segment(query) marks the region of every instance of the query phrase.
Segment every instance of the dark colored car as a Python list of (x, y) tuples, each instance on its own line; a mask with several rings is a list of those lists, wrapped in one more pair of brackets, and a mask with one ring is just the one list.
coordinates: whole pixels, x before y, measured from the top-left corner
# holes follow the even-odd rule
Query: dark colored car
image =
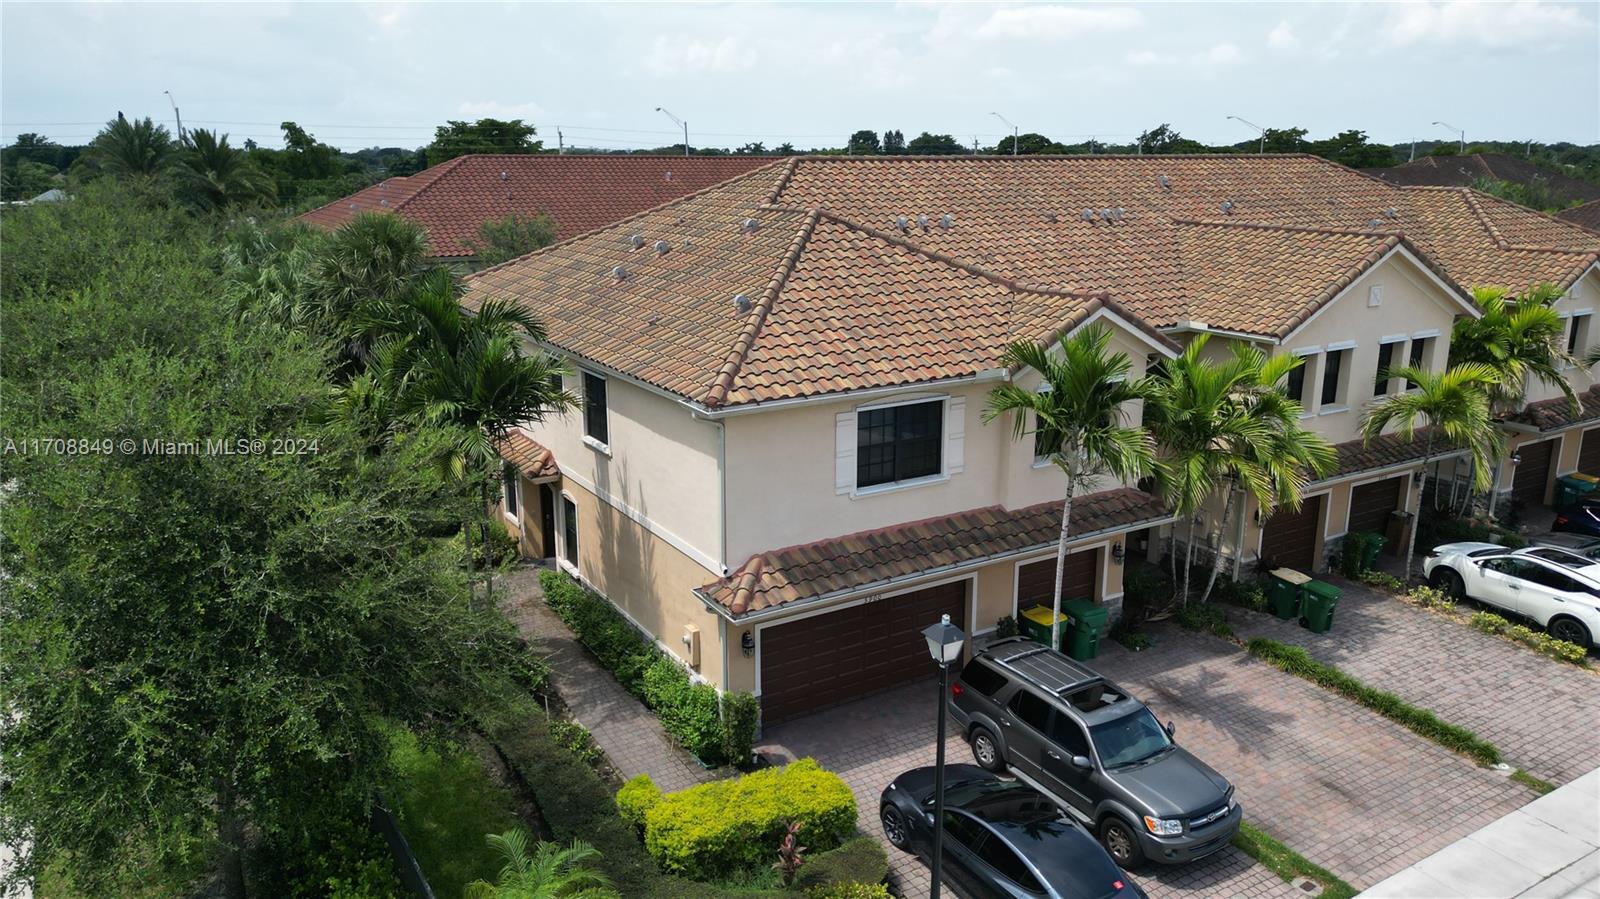
[[(944, 870), (946, 877), (974, 899), (1020, 899), (1026, 897), (1057, 899), (1144, 899), (1148, 895), (1128, 878), (1086, 830), (1061, 812), (1052, 800), (1023, 783), (1005, 780), (975, 765), (946, 765), (944, 825)], [(931, 858), (935, 768), (923, 766), (898, 776), (882, 793), (880, 817), (886, 839), (896, 847)]]
[(1600, 536), (1600, 497), (1586, 497), (1577, 502), (1559, 509), (1552, 527), (1552, 531), (1593, 536)]
[(1168, 864), (1196, 860), (1224, 848), (1239, 829), (1243, 814), (1228, 780), (1174, 742), (1171, 724), (1164, 727), (1141, 701), (1084, 665), (1022, 636), (996, 641), (975, 654), (952, 685), (949, 712), (968, 738), (977, 763), (990, 771), (1010, 770), (1015, 776), (1055, 799), (1061, 807), (1096, 833), (1117, 864), (1132, 870), (1147, 859)]

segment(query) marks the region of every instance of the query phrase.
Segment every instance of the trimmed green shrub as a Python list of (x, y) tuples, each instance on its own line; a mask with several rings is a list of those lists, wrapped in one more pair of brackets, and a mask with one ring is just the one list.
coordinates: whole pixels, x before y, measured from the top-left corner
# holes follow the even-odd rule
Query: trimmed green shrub
[(892, 895), (883, 883), (840, 883), (811, 889), (806, 892), (807, 899), (892, 899)]
[(1224, 638), (1231, 638), (1234, 633), (1223, 610), (1211, 605), (1194, 604), (1176, 611), (1173, 619), (1178, 625), (1192, 631), (1205, 631)]
[(1265, 611), (1267, 607), (1267, 599), (1259, 584), (1252, 581), (1238, 581), (1225, 577), (1219, 577), (1214, 592), (1218, 601), (1256, 611)]
[(818, 890), (837, 885), (880, 884), (888, 877), (888, 859), (881, 843), (873, 836), (858, 836), (831, 850), (809, 857), (796, 879), (795, 885), (808, 891)]
[(1365, 565), (1365, 555), (1372, 540), (1366, 532), (1350, 531), (1345, 534), (1342, 542), (1341, 571), (1348, 578), (1357, 579), (1368, 570)]
[(1500, 754), (1497, 748), (1468, 729), (1442, 721), (1430, 711), (1411, 705), (1393, 694), (1370, 687), (1338, 669), (1314, 660), (1305, 648), (1258, 636), (1249, 640), (1245, 647), (1250, 653), (1287, 672), (1332, 690), (1397, 722), (1422, 736), (1474, 759), (1484, 766), (1499, 763)]
[(782, 768), (765, 769), (734, 779), (710, 782), (664, 796), (646, 815), (646, 849), (664, 870), (704, 880), (726, 872), (768, 864), (790, 821), (800, 821), (808, 848), (820, 852), (834, 848), (855, 832), (857, 811), (854, 796), (842, 779), (807, 757)]
[(641, 829), (644, 827), (646, 815), (662, 798), (663, 793), (654, 783), (648, 774), (641, 774), (625, 783), (616, 795), (615, 800), (619, 814), (624, 820)]
[(663, 653), (608, 601), (586, 589), (564, 572), (544, 571), (539, 575), (547, 603), (572, 630), (577, 637), (629, 692), (642, 696), (642, 680), (644, 673)]
[(1455, 601), (1446, 593), (1442, 590), (1426, 586), (1418, 586), (1411, 589), (1404, 597), (1409, 602), (1424, 608), (1435, 608), (1448, 611), (1455, 607)]
[(727, 692), (721, 698), (723, 730), (723, 756), (730, 764), (745, 765), (752, 760), (760, 710), (759, 702), (752, 694), (741, 692)]
[(997, 619), (995, 633), (995, 639), (1003, 639), (1016, 636), (1019, 632), (1018, 623), (1015, 617), (1008, 614)]
[(664, 728), (687, 749), (703, 761), (713, 764), (723, 761), (724, 734), (716, 689), (707, 684), (696, 684), (691, 682), (686, 671), (674, 660), (662, 654), (645, 672), (642, 680), (645, 701), (658, 715)]
[(1543, 632), (1533, 630), (1521, 624), (1514, 623), (1499, 615), (1484, 611), (1474, 612), (1469, 621), (1470, 626), (1485, 633), (1499, 635), (1553, 658), (1582, 666), (1587, 666), (1587, 649), (1577, 644), (1556, 639)]
[(604, 756), (604, 752), (595, 742), (592, 736), (586, 728), (575, 720), (557, 718), (550, 721), (551, 736), (564, 748), (571, 752), (587, 764), (592, 765), (597, 764)]
[(1361, 574), (1357, 579), (1363, 584), (1395, 594), (1402, 594), (1405, 590), (1405, 583), (1399, 578), (1382, 571), (1370, 570)]

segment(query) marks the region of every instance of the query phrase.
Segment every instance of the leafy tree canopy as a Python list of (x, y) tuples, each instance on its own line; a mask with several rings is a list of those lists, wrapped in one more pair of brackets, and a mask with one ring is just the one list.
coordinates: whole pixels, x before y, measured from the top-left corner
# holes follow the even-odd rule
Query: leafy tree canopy
[(556, 239), (556, 226), (553, 220), (542, 214), (529, 216), (513, 213), (503, 218), (488, 220), (480, 225), (477, 238), (466, 241), (481, 265), (490, 266), (521, 256), (554, 243)]
[(923, 132), (915, 138), (909, 141), (906, 146), (906, 153), (913, 155), (965, 155), (970, 151), (955, 138), (948, 134), (935, 135), (927, 132)]
[(543, 142), (535, 139), (536, 128), (519, 119), (507, 121), (485, 118), (472, 122), (452, 120), (437, 128), (433, 142), (424, 150), (429, 167), (462, 155), (487, 153), (530, 154), (542, 152)]
[(848, 155), (877, 155), (882, 153), (882, 147), (877, 133), (871, 130), (863, 129), (852, 134), (846, 144), (845, 151)]
[(906, 140), (902, 131), (897, 129), (883, 131), (882, 152), (887, 155), (902, 155), (906, 153)]

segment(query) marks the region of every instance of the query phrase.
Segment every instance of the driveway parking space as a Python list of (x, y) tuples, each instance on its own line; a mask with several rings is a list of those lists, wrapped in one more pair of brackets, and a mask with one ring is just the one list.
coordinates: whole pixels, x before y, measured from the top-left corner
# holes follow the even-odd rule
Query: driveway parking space
[(1552, 659), (1360, 585), (1337, 579), (1342, 591), (1332, 631), (1319, 635), (1269, 615), (1229, 609), (1228, 615), (1240, 637), (1262, 636), (1304, 646), (1313, 657), (1471, 730), (1501, 749), (1507, 763), (1560, 785), (1600, 766), (1600, 739), (1596, 739), (1595, 722), (1600, 721), (1600, 675)]
[[(879, 795), (886, 784), (904, 771), (934, 763), (937, 701), (934, 683), (923, 682), (768, 729), (758, 750), (779, 762), (810, 756), (845, 779), (856, 795), (862, 831), (882, 838), (877, 816)], [(1242, 852), (1230, 847), (1197, 864), (1174, 868), (1150, 868), (1133, 876), (1154, 897), (1216, 897), (1220, 899), (1270, 899), (1302, 895)], [(885, 844), (891, 864), (891, 883), (902, 897), (925, 897), (930, 893), (929, 867), (919, 859)], [(972, 761), (966, 742), (952, 736), (947, 742), (946, 758), (948, 763)]]

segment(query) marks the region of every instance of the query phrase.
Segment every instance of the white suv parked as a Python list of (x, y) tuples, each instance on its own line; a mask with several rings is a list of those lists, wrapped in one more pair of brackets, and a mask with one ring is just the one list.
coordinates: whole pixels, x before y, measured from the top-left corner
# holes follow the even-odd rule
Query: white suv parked
[(1600, 633), (1600, 562), (1566, 550), (1549, 546), (1535, 546), (1513, 550), (1489, 543), (1463, 542), (1437, 546), (1426, 555), (1423, 568), (1430, 584), (1456, 598), (1467, 597), (1535, 621), (1555, 638), (1593, 648)]

